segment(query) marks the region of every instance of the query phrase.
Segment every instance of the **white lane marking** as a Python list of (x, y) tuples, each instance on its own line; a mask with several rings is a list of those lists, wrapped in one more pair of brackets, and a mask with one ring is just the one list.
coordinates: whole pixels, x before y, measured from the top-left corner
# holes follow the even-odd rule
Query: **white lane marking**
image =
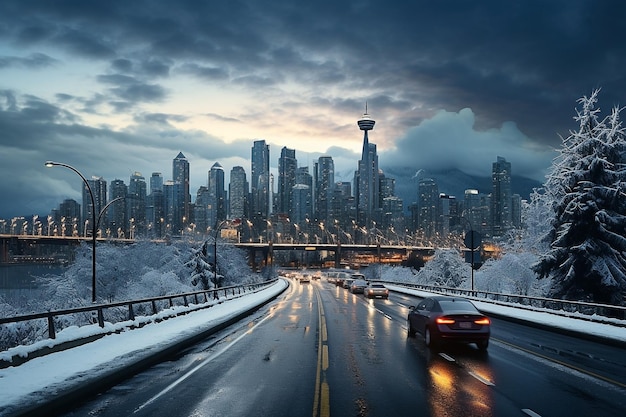
[(484, 384), (488, 386), (495, 386), (492, 382), (481, 376), (472, 371), (470, 371), (469, 374)]
[(529, 409), (522, 409), (522, 413), (523, 412), (529, 416), (532, 417), (543, 417), (540, 414), (536, 413), (533, 411)]
[(244, 337), (249, 334), (266, 320), (271, 317), (271, 315), (267, 315), (255, 325), (223, 348), (212, 355), (205, 359), (198, 365), (169, 385), (163, 390), (135, 409), (133, 413), (136, 413), (157, 400), (157, 399), (173, 389), (200, 369), (225, 352)]
[(455, 362), (455, 359), (452, 357), (446, 354), (447, 353), (440, 352), (439, 355), (446, 360), (450, 362)]

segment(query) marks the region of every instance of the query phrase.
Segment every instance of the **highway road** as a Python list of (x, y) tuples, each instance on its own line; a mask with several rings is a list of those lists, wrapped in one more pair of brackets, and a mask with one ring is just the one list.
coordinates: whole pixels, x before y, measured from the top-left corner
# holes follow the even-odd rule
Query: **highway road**
[(625, 416), (626, 412), (626, 349), (611, 346), (493, 318), (491, 343), (487, 352), (480, 352), (473, 344), (428, 349), (420, 337), (407, 338), (406, 319), (409, 306), (416, 304), (417, 298), (395, 293), (387, 300), (368, 300), (324, 281), (293, 283), (285, 293), (247, 319), (216, 334), (199, 344), (78, 405), (64, 416), (313, 416), (436, 416), (551, 416)]

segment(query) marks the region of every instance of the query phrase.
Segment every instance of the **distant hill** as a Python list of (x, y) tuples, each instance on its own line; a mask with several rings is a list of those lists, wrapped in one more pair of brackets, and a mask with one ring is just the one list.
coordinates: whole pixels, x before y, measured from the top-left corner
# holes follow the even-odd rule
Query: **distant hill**
[[(417, 186), (419, 179), (425, 178), (433, 178), (438, 184), (439, 192), (454, 196), (458, 199), (463, 199), (465, 190), (470, 189), (476, 189), (480, 192), (486, 194), (491, 193), (492, 188), (491, 177), (481, 177), (469, 175), (458, 170), (451, 170), (439, 172), (428, 171), (420, 175), (418, 180), (415, 176), (415, 169), (403, 168), (387, 168), (383, 170), (387, 176), (395, 178), (396, 182), (396, 195), (404, 200), (405, 211), (411, 203), (417, 201)], [(529, 199), (530, 194), (534, 188), (541, 187), (543, 184), (535, 180), (530, 179), (513, 175), (511, 179), (512, 187), (512, 192), (518, 194), (524, 199)]]

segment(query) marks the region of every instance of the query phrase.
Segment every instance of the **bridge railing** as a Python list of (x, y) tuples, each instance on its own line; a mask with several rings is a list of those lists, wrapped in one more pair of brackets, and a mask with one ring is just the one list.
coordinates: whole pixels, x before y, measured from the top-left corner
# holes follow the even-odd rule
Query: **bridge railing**
[[(74, 326), (78, 323), (91, 324), (97, 324), (103, 329), (107, 323), (113, 324), (125, 321), (133, 322), (140, 316), (156, 316), (163, 312), (163, 317), (157, 317), (153, 320), (159, 320), (180, 314), (185, 314), (194, 309), (208, 308), (217, 303), (222, 302), (224, 298), (234, 298), (247, 293), (254, 292), (275, 282), (275, 279), (260, 283), (231, 286), (198, 291), (104, 304), (96, 304), (75, 308), (49, 311), (40, 313), (0, 318), (0, 325), (16, 325), (22, 323), (43, 320), (47, 322), (47, 338), (55, 339), (58, 331), (69, 326)], [(4, 350), (15, 346), (5, 346), (3, 342), (0, 350)], [(175, 307), (192, 307), (196, 308), (179, 309), (176, 311)], [(45, 335), (41, 334), (38, 339), (46, 339)], [(27, 326), (33, 328), (41, 328), (41, 326)], [(216, 303), (206, 304), (211, 301), (216, 301)]]
[(438, 286), (388, 281), (377, 281), (386, 284), (412, 288), (429, 292), (460, 296), (504, 304), (515, 304), (516, 308), (543, 309), (584, 319), (593, 319), (595, 321), (602, 321), (602, 317), (622, 320), (626, 320), (626, 306), (621, 306), (546, 298), (504, 293)]

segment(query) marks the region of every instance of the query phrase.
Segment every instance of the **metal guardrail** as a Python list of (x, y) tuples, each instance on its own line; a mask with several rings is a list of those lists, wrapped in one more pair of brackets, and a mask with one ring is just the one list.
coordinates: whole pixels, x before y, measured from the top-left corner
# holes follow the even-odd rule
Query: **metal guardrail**
[(223, 287), (193, 292), (175, 294), (113, 303), (92, 305), (83, 307), (45, 312), (4, 318), (0, 318), (0, 325), (24, 322), (28, 321), (46, 319), (48, 330), (48, 338), (56, 339), (57, 327), (63, 327), (60, 318), (77, 314), (86, 313), (90, 324), (98, 323), (100, 327), (105, 328), (105, 322), (114, 323), (126, 320), (135, 320), (136, 310), (142, 310), (150, 314), (155, 315), (164, 310), (177, 306), (183, 306), (188, 307), (190, 303), (197, 305), (213, 300), (219, 300), (221, 294), (225, 297), (239, 295), (243, 293), (256, 291), (260, 288), (274, 283), (278, 279), (273, 279), (262, 283)]
[(626, 306), (621, 306), (546, 298), (528, 296), (516, 294), (498, 293), (486, 291), (437, 286), (389, 281), (381, 281), (380, 282), (386, 284), (418, 289), (431, 292), (477, 298), (495, 302), (508, 303), (514, 303), (519, 306), (524, 307), (540, 308), (548, 310), (559, 311), (570, 313), (577, 313), (587, 316), (592, 316), (594, 315), (602, 317), (626, 320)]

